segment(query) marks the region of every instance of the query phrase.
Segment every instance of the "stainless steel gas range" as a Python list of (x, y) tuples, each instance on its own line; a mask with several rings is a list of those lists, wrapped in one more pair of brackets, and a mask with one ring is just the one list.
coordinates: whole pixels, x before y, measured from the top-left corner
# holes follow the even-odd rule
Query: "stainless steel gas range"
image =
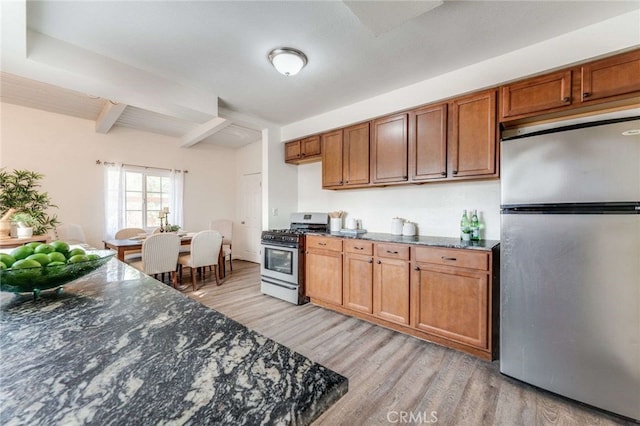
[(305, 275), (304, 267), (305, 233), (310, 232), (327, 232), (329, 220), (327, 213), (292, 213), (290, 220), (290, 229), (284, 229), (263, 231), (261, 238), (261, 293), (268, 295), (296, 304), (303, 304), (309, 301), (305, 296), (304, 279)]

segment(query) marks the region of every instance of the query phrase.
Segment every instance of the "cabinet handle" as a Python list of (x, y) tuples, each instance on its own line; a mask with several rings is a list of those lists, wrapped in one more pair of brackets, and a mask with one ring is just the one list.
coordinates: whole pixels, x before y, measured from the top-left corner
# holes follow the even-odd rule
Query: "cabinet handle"
[(373, 263), (373, 259), (369, 259), (368, 263), (371, 263), (369, 264)]
[(421, 270), (420, 269), (420, 267), (418, 266), (414, 266), (414, 270), (417, 271)]
[(341, 180), (337, 183), (340, 185), (344, 184), (343, 183), (343, 180)]
[(354, 247), (354, 249), (359, 250), (364, 250), (364, 248), (362, 247)]
[(382, 263), (379, 259), (377, 262), (377, 264), (381, 264)]
[(562, 100), (562, 102), (566, 103), (570, 102), (571, 98), (569, 97), (564, 97)]
[(583, 98), (587, 98), (591, 96), (591, 93), (587, 92), (584, 92), (583, 94)]
[(446, 176), (447, 175), (446, 171), (445, 171), (441, 172), (442, 177), (443, 176)]
[(403, 180), (408, 180), (408, 176), (403, 176)]
[(320, 242), (317, 244), (320, 246), (326, 246), (326, 243)]
[(395, 251), (387, 250), (387, 253), (392, 254), (398, 254), (398, 251)]
[(450, 257), (442, 256), (441, 259), (447, 261), (457, 261), (457, 258), (454, 257)]
[(453, 176), (454, 175), (457, 175), (459, 173), (457, 172), (459, 171), (456, 170), (452, 171)]
[(349, 180), (348, 180), (344, 183), (349, 184)]

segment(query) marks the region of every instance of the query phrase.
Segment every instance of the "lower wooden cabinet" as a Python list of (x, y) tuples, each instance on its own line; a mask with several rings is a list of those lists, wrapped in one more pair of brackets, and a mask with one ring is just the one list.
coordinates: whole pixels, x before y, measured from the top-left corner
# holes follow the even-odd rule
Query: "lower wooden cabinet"
[(497, 268), (499, 251), (497, 246), (492, 250), (473, 250), (379, 242), (331, 237), (307, 236), (306, 267), (306, 293), (313, 303), (440, 344), (467, 352), (485, 359), (496, 358), (498, 295)]
[(465, 344), (482, 349), (488, 349), (489, 297), (489, 285), (487, 272), (481, 271), (471, 271), (459, 268), (442, 267), (420, 264), (415, 266), (412, 275), (413, 326), (420, 330)]
[(396, 323), (405, 325), (409, 324), (410, 293), (409, 278), (409, 262), (402, 260), (379, 258), (374, 265), (374, 316)]
[[(305, 254), (305, 279), (306, 295), (312, 299), (320, 300), (331, 304), (342, 305), (343, 301), (343, 278), (342, 269), (343, 259), (341, 241), (333, 238), (327, 237), (307, 236), (307, 250)], [(339, 241), (339, 245), (335, 243)]]

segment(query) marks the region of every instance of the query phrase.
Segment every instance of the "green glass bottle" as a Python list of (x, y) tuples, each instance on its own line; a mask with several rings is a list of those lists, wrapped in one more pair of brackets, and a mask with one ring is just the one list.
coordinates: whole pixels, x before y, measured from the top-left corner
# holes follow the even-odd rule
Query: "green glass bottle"
[(474, 210), (471, 219), (470, 227), (471, 231), (471, 238), (469, 238), (473, 241), (479, 241), (480, 239), (480, 226), (477, 214), (477, 210)]
[(469, 241), (470, 239), (470, 233), (471, 231), (470, 226), (470, 222), (467, 213), (467, 212), (466, 208), (463, 212), (462, 217), (460, 223), (460, 236), (461, 240), (465, 241)]

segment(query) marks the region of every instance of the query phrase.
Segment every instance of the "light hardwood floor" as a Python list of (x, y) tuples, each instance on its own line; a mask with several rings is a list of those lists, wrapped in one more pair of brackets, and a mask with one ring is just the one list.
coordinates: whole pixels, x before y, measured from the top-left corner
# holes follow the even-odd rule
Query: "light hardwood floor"
[(489, 362), (375, 325), (309, 304), (298, 306), (261, 294), (259, 288), (259, 264), (234, 260), (234, 269), (219, 288), (209, 274), (196, 292), (189, 291), (185, 294), (274, 340), (349, 378), (349, 392), (318, 418), (313, 425), (378, 425), (401, 424), (487, 425), (603, 425), (632, 424), (617, 417), (565, 399), (501, 375), (498, 361)]

